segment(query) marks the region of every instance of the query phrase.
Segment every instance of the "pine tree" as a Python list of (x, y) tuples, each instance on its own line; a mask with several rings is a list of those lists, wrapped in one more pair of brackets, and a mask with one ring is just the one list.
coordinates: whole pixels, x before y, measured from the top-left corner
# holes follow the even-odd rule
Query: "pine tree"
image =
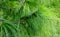
[(60, 0), (0, 0), (0, 37), (60, 37), (60, 28), (59, 30), (60, 26)]

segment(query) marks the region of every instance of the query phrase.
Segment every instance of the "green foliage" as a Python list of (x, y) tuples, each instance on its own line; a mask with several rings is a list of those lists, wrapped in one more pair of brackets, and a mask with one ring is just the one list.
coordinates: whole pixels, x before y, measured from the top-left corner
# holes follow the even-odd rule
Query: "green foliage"
[(60, 0), (0, 0), (0, 37), (60, 37), (60, 28), (59, 30), (60, 26)]

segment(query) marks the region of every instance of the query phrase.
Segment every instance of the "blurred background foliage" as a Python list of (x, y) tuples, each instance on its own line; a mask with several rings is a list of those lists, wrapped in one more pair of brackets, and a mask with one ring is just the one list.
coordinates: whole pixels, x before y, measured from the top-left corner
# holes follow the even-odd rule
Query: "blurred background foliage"
[(60, 37), (60, 0), (0, 0), (0, 37)]

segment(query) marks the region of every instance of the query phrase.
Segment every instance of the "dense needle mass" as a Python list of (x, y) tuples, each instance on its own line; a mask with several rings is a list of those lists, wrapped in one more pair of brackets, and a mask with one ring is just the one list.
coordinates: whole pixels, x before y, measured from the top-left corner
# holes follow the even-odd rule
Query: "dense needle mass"
[(60, 37), (60, 0), (0, 0), (0, 37)]

